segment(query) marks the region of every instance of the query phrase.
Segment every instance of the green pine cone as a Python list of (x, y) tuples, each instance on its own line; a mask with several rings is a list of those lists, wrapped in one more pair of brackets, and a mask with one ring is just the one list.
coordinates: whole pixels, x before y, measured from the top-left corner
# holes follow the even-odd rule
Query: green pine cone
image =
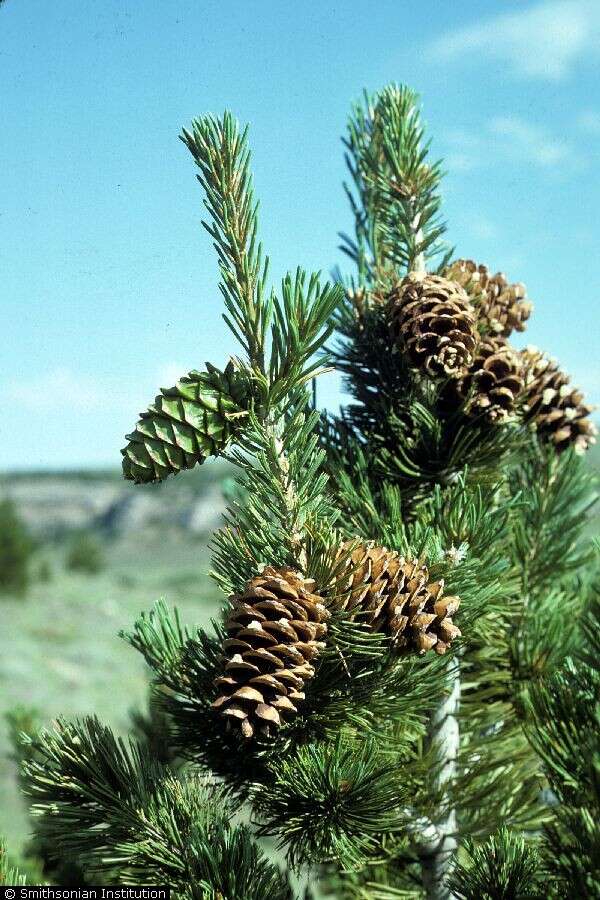
[(207, 371), (193, 371), (179, 381), (173, 388), (163, 389), (148, 410), (142, 413), (134, 432), (126, 436), (129, 444), (122, 449), (124, 477), (137, 483), (162, 482), (167, 476), (203, 463), (208, 456), (215, 456), (221, 453), (243, 420), (249, 395), (247, 381), (230, 361), (224, 372), (207, 363)]

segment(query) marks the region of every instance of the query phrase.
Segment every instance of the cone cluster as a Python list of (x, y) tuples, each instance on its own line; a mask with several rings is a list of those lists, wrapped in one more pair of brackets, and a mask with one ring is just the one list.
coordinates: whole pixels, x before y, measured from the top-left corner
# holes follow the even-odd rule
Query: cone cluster
[(541, 440), (552, 444), (560, 452), (573, 445), (576, 452), (583, 453), (596, 441), (596, 427), (589, 417), (592, 408), (586, 404), (582, 393), (571, 385), (569, 377), (561, 371), (555, 361), (535, 348), (529, 346), (521, 353), (525, 380), (523, 405), (525, 420), (534, 426)]
[[(275, 729), (292, 719), (305, 697), (305, 685), (315, 674), (314, 661), (323, 648), (330, 614), (312, 579), (306, 578), (292, 568), (267, 566), (261, 574), (251, 579), (243, 592), (230, 598), (231, 607), (226, 620), (227, 637), (223, 646), (223, 670), (214, 683), (217, 695), (211, 707), (245, 738), (272, 735)], [(418, 559), (408, 559), (373, 543), (347, 542), (339, 549), (343, 572), (336, 580), (335, 608), (347, 610), (353, 618), (390, 637), (396, 651), (403, 653), (434, 651), (441, 656), (461, 633), (451, 619), (461, 603), (457, 596), (444, 596), (444, 580), (431, 581), (427, 567)]]
[(204, 372), (192, 371), (172, 388), (162, 390), (148, 410), (142, 413), (133, 433), (127, 435), (128, 445), (121, 451), (123, 458), (122, 465), (125, 478), (140, 483), (161, 481), (168, 476), (202, 463), (208, 456), (217, 455), (224, 449), (245, 416), (244, 404), (247, 400), (247, 386), (231, 362), (223, 372), (209, 364)]
[(371, 543), (361, 543), (357, 546), (347, 542), (342, 549), (343, 556), (353, 547), (346, 563), (346, 571), (340, 580), (338, 606), (372, 627), (374, 631), (385, 633), (391, 638), (396, 650), (406, 653), (415, 651), (422, 654), (429, 650), (444, 654), (453, 640), (461, 634), (459, 628), (453, 624), (452, 617), (459, 607), (460, 599), (456, 596), (444, 596), (444, 580), (430, 581), (428, 567), (416, 559), (407, 559), (394, 552)]
[(533, 309), (532, 303), (528, 300), (525, 286), (521, 283), (509, 283), (505, 275), (499, 272), (492, 275), (487, 266), (478, 264), (471, 260), (459, 259), (447, 267), (444, 274), (449, 279), (461, 285), (465, 290), (476, 310), (479, 327), (482, 332), (509, 338), (513, 331), (524, 332), (526, 323)]
[(304, 685), (314, 674), (313, 660), (318, 654), (327, 631), (328, 612), (321, 597), (314, 592), (315, 582), (290, 568), (266, 567), (262, 573), (249, 581), (244, 592), (229, 598), (232, 606), (226, 622), (227, 639), (224, 644), (224, 671), (214, 682), (219, 694), (212, 707), (247, 739), (256, 734), (267, 735), (297, 712), (299, 703), (305, 698)]
[(445, 413), (459, 411), (481, 424), (496, 425), (515, 420), (528, 422), (537, 432), (541, 440), (550, 443), (560, 452), (571, 446), (578, 452), (584, 452), (595, 440), (596, 429), (589, 417), (591, 409), (554, 361), (537, 351), (517, 351), (507, 342), (513, 331), (522, 332), (533, 308), (523, 283), (509, 283), (504, 273), (491, 274), (488, 268), (471, 260), (459, 259), (445, 267), (443, 276), (417, 272), (410, 273), (387, 294), (387, 310), (390, 335), (394, 349), (403, 353), (412, 367), (441, 383), (440, 412)]
[(406, 351), (413, 366), (435, 377), (457, 375), (471, 364), (477, 340), (476, 320), (473, 308), (463, 288), (454, 282), (440, 276), (421, 273), (410, 273), (390, 294), (390, 318), (392, 333), (398, 345)]

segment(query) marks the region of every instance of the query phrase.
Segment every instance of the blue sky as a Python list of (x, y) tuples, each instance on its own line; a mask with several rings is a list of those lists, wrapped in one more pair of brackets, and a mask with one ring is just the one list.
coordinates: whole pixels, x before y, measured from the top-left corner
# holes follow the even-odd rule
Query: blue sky
[[(0, 361), (0, 469), (118, 464), (123, 437), (159, 388), (208, 359), (221, 365), (235, 346), (221, 320), (215, 256), (200, 223), (202, 198), (191, 160), (176, 135), (195, 116), (228, 108), (250, 125), (256, 190), (261, 200), (262, 238), (276, 279), (298, 265), (327, 272), (339, 261), (337, 232), (351, 225), (341, 186), (344, 170), (340, 141), (349, 105), (364, 87), (375, 90), (391, 80), (408, 82), (421, 93), (435, 153), (446, 159), (445, 210), (457, 250), (526, 283), (536, 307), (526, 339), (555, 355), (594, 402), (600, 401), (597, 300), (600, 295), (600, 180), (600, 4), (595, 0), (543, 0), (539, 2), (356, 2), (237, 0), (103, 0), (6, 0), (0, 7), (0, 278), (2, 319)], [(320, 402), (334, 406), (340, 397), (335, 377), (320, 387)]]

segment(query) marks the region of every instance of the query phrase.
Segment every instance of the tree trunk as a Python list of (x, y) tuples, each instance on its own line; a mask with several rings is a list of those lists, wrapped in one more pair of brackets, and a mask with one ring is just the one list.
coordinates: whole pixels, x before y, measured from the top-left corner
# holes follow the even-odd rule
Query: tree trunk
[(444, 797), (442, 815), (435, 823), (440, 838), (433, 850), (421, 854), (422, 878), (427, 900), (453, 900), (454, 896), (446, 886), (446, 880), (453, 857), (457, 849), (457, 822), (456, 811), (450, 804), (446, 789), (448, 784), (455, 776), (459, 746), (459, 726), (457, 717), (460, 700), (460, 659), (456, 655), (450, 664), (448, 674), (448, 693), (434, 713), (430, 727), (430, 741), (441, 764), (437, 778), (436, 787), (440, 789)]

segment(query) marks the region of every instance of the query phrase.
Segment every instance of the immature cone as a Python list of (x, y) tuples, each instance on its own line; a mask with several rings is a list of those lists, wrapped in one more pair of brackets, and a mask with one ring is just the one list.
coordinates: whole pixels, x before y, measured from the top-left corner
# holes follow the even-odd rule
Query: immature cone
[(148, 410), (142, 413), (134, 432), (126, 436), (129, 444), (122, 450), (124, 477), (139, 483), (161, 481), (169, 475), (202, 463), (208, 456), (217, 455), (224, 449), (245, 413), (243, 405), (246, 400), (246, 386), (231, 361), (224, 372), (208, 364), (205, 372), (192, 371), (172, 388), (162, 390)]
[(413, 366), (423, 370), (433, 377), (454, 377), (471, 365), (478, 336), (476, 327), (475, 314), (467, 295), (460, 285), (440, 276), (421, 273), (410, 273), (391, 293), (389, 299), (390, 322), (393, 335), (400, 348), (406, 351)]
[(576, 452), (583, 453), (595, 442), (597, 430), (594, 424), (588, 417), (593, 408), (585, 404), (583, 394), (571, 385), (569, 376), (560, 369), (555, 361), (532, 346), (521, 352), (525, 374), (524, 413), (525, 420), (534, 426), (541, 440), (552, 443), (559, 452), (573, 446)]
[(297, 712), (298, 703), (304, 699), (304, 683), (314, 675), (314, 667), (310, 664), (323, 646), (322, 639), (327, 633), (326, 621), (329, 616), (321, 597), (313, 592), (315, 582), (286, 567), (266, 567), (262, 573), (251, 580), (243, 593), (230, 598), (232, 606), (226, 625), (228, 637), (224, 644), (225, 673), (214, 680), (219, 694), (212, 706), (233, 725), (239, 727), (244, 737), (251, 738), (257, 731), (268, 736), (272, 726), (277, 726)]
[(504, 274), (499, 272), (493, 275), (485, 265), (479, 265), (471, 260), (459, 259), (446, 268), (444, 273), (446, 277), (458, 283), (465, 289), (475, 308), (479, 325), (483, 332), (507, 337), (515, 330), (521, 332), (525, 330), (525, 324), (533, 309), (533, 304), (527, 299), (526, 288), (522, 283), (509, 283)]
[(518, 402), (523, 389), (522, 361), (519, 353), (514, 350), (501, 338), (488, 336), (482, 339), (478, 347), (475, 360), (470, 370), (461, 378), (449, 383), (446, 395), (457, 404), (462, 404), (466, 414), (475, 418), (482, 418), (491, 423), (501, 423), (510, 418), (516, 411)]
[[(456, 596), (443, 597), (444, 580), (430, 582), (428, 568), (416, 559), (408, 560), (396, 553), (369, 542), (360, 544), (352, 551), (347, 563), (348, 573), (340, 580), (338, 605), (372, 627), (374, 631), (382, 632), (391, 637), (395, 648), (404, 653), (417, 651), (422, 654), (431, 649), (442, 656), (455, 638), (462, 634), (451, 618), (460, 606), (460, 598)], [(347, 553), (353, 542), (348, 542), (342, 546), (342, 553)]]

